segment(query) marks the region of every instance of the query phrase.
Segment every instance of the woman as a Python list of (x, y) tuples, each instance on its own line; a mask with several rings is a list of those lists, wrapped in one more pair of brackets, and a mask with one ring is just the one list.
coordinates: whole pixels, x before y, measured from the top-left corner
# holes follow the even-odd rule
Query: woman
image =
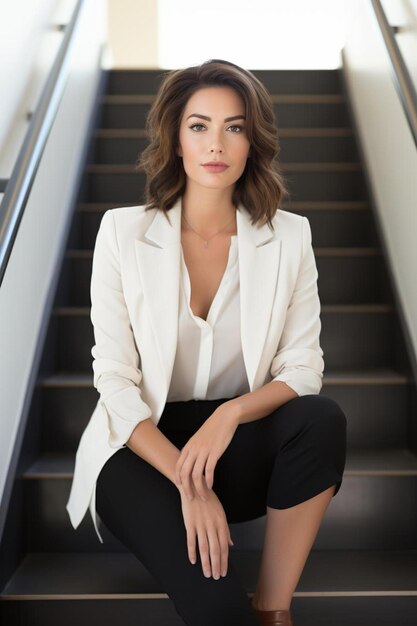
[[(186, 624), (200, 626), (275, 624), (291, 626), (290, 602), (327, 506), (341, 486), (345, 462), (346, 418), (335, 400), (320, 395), (324, 365), (319, 340), (321, 326), (316, 267), (308, 219), (277, 208), (287, 191), (276, 161), (278, 142), (271, 97), (254, 74), (224, 60), (211, 60), (199, 66), (167, 72), (148, 116), (149, 143), (137, 165), (147, 173), (147, 205), (106, 210), (95, 243), (91, 284), (92, 316), (96, 344), (92, 347), (94, 383), (101, 396), (79, 443), (68, 510), (73, 526), (77, 527), (89, 506), (98, 537), (97, 518), (132, 551), (160, 582)], [(265, 516), (267, 521), (257, 588), (251, 602), (228, 558), (229, 545), (233, 545), (228, 524)]]

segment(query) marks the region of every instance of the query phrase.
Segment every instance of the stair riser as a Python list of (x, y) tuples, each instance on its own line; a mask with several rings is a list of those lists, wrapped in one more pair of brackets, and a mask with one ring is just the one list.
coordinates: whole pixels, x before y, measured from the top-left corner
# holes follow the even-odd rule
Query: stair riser
[[(280, 151), (278, 160), (285, 163), (304, 162), (353, 162), (359, 160), (353, 137), (280, 137)], [(141, 153), (148, 143), (146, 139), (136, 138), (97, 138), (94, 145), (95, 155), (94, 163), (103, 164), (134, 164)]]
[[(391, 303), (392, 299), (388, 278), (382, 255), (368, 256), (359, 256), (325, 255), (316, 254), (316, 263), (318, 274), (318, 291), (322, 305), (345, 304), (354, 304)], [(62, 303), (68, 306), (91, 306), (90, 291), (92, 264), (92, 256), (84, 258), (65, 258), (63, 271), (68, 278), (69, 283)]]
[[(313, 547), (319, 550), (370, 550), (393, 549), (404, 550), (417, 548), (417, 476), (345, 476), (341, 489), (330, 504)], [(55, 551), (74, 551), (97, 550), (100, 543), (95, 535), (89, 511), (76, 531), (72, 527), (65, 507), (69, 494), (71, 480), (63, 479), (37, 479), (25, 480), (25, 489), (27, 545), (30, 552)], [(264, 516), (255, 520), (231, 525), (235, 544), (239, 549), (258, 550), (262, 549), (265, 520)]]
[[(322, 322), (321, 343), (325, 355), (326, 367), (330, 369), (340, 369), (341, 365), (346, 368), (363, 368), (385, 366), (392, 365), (393, 313), (328, 313), (322, 312), (321, 317)], [(59, 370), (79, 372), (91, 372), (91, 349), (94, 344), (93, 327), (89, 315), (60, 315), (58, 323), (59, 330), (57, 340), (57, 358), (56, 365)], [(77, 336), (77, 341), (72, 340)]]
[[(360, 447), (382, 448), (391, 446), (402, 447), (407, 444), (407, 420), (403, 417), (407, 408), (407, 394), (406, 387), (402, 385), (323, 385), (321, 394), (335, 398), (348, 416), (347, 440), (349, 448)], [(44, 451), (51, 451), (75, 453), (79, 440), (96, 404), (98, 397), (97, 391), (91, 385), (91, 388), (53, 388), (44, 391), (43, 447)], [(392, 420), (392, 414), (398, 415), (398, 419)]]
[[(379, 243), (375, 229), (372, 213), (369, 209), (352, 210), (310, 209), (304, 211), (283, 209), (287, 212), (307, 216), (311, 226), (314, 247), (378, 247)], [(94, 211), (78, 211), (74, 216), (72, 228), (74, 239), (74, 247), (85, 250), (93, 250), (97, 233), (105, 208)]]
[[(65, 600), (14, 601), (0, 603), (0, 617), (6, 626), (72, 626), (80, 624), (98, 623), (102, 626), (113, 626), (118, 623), (127, 626), (136, 626), (140, 624), (156, 626), (183, 626), (184, 622), (177, 613), (171, 599), (166, 599), (88, 600)], [(291, 611), (294, 622), (298, 626), (377, 626), (415, 626), (415, 617), (417, 610), (417, 597), (340, 597), (332, 598), (314, 597), (308, 598), (295, 596), (292, 601)]]
[[(407, 443), (407, 424), (408, 394), (406, 385), (385, 384), (380, 385), (354, 383), (347, 385), (323, 385), (321, 394), (334, 398), (340, 405), (348, 418), (347, 431), (347, 448), (373, 448), (405, 447)], [(81, 436), (96, 405), (99, 396), (91, 381), (91, 387), (58, 387), (44, 388), (42, 399), (42, 442), (44, 451), (67, 452), (75, 454)]]
[[(348, 114), (345, 103), (282, 103), (274, 104), (274, 111), (278, 130), (282, 128), (345, 127), (349, 125)], [(145, 128), (147, 116), (150, 109), (150, 104), (127, 103), (123, 104), (103, 103), (101, 112), (100, 122), (101, 128), (118, 129), (141, 129)]]
[[(270, 93), (277, 94), (337, 94), (341, 92), (340, 72), (332, 70), (313, 70), (309, 71), (303, 70), (250, 70), (263, 83)], [(108, 95), (149, 94), (156, 93), (164, 74), (167, 70), (148, 70), (144, 71), (126, 70), (110, 71), (107, 91)]]
[[(291, 194), (291, 200), (296, 201), (304, 200), (311, 201), (366, 200), (365, 186), (362, 173), (359, 169), (351, 171), (304, 171), (300, 172), (292, 171), (284, 174)], [(136, 172), (128, 173), (91, 172), (86, 175), (85, 202), (116, 202), (140, 204), (144, 204), (145, 200), (144, 194), (145, 174)]]

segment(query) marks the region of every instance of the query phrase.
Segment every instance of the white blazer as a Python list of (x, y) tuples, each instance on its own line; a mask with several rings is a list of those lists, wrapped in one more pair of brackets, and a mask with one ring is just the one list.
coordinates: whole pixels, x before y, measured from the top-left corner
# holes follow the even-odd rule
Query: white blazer
[[(102, 543), (95, 508), (95, 488), (97, 478), (104, 464), (118, 449), (122, 448), (139, 422), (150, 417), (157, 424), (165, 407), (176, 353), (180, 283), (181, 222), (182, 198), (168, 211), (169, 219), (158, 208), (145, 212), (145, 205), (110, 209), (103, 214), (94, 249), (91, 283), (91, 316), (96, 344), (92, 347), (94, 382), (100, 397), (80, 440), (76, 454), (74, 474), (67, 509), (74, 529), (78, 526), (89, 507), (97, 535)], [(324, 368), (323, 353), (319, 343), (321, 327), (316, 265), (313, 251), (310, 225), (308, 218), (278, 209), (273, 219), (274, 231), (268, 226), (252, 226), (249, 212), (240, 204), (236, 213), (239, 262), (242, 349), (251, 392), (273, 379), (285, 382), (300, 395), (320, 393)]]

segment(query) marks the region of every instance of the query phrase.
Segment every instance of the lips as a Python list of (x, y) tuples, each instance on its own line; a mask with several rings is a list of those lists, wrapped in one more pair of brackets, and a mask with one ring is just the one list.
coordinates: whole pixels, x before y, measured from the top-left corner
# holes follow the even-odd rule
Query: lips
[(208, 164), (203, 164), (203, 166), (206, 170), (211, 172), (213, 173), (217, 173), (225, 171), (229, 166), (227, 164), (223, 163), (206, 163)]

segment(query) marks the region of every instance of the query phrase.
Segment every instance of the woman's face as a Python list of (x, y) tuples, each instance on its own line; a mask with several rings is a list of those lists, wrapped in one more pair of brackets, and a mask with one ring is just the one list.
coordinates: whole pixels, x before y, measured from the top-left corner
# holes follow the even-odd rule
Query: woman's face
[[(238, 93), (228, 86), (211, 86), (200, 89), (191, 96), (186, 105), (180, 122), (178, 155), (182, 157), (184, 169), (187, 176), (187, 187), (191, 184), (214, 189), (223, 189), (234, 185), (244, 171), (250, 148), (250, 144), (246, 135), (244, 102)], [(225, 163), (227, 168), (206, 167), (203, 165), (213, 161)]]

